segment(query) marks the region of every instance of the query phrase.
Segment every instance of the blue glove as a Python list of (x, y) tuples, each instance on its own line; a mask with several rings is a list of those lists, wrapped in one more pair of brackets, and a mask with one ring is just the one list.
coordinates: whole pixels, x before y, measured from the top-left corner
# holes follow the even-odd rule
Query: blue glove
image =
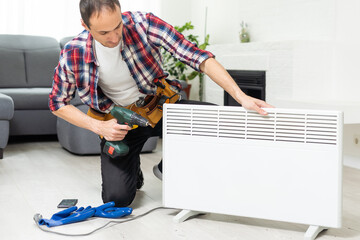
[(133, 209), (132, 208), (124, 207), (123, 208), (115, 207), (114, 208), (115, 204), (114, 202), (109, 202), (95, 208), (94, 207), (95, 211), (94, 217), (111, 218), (118, 218), (130, 215), (131, 214)]
[(82, 207), (78, 209), (76, 208), (78, 207), (74, 206), (67, 209), (66, 209), (54, 214), (51, 218), (52, 219), (40, 219), (39, 221), (39, 225), (47, 225), (45, 226), (50, 227), (57, 226), (82, 221), (93, 216), (95, 212), (95, 209), (89, 206), (85, 209)]

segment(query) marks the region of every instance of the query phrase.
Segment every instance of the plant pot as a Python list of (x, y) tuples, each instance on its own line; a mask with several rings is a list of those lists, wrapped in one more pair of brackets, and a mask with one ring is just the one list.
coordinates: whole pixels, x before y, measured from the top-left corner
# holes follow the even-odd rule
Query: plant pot
[(190, 96), (191, 84), (188, 83), (186, 88), (183, 89), (183, 90), (186, 94), (187, 95), (187, 99), (190, 99)]

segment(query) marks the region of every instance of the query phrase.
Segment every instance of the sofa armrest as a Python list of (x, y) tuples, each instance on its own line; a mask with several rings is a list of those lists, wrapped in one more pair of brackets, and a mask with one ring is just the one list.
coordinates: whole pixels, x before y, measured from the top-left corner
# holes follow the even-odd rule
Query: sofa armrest
[(13, 116), (14, 112), (14, 103), (12, 98), (4, 94), (0, 93), (0, 120), (11, 120)]
[(3, 149), (7, 146), (9, 134), (9, 122), (12, 118), (14, 113), (14, 103), (12, 98), (4, 94), (0, 93), (0, 159), (4, 158), (3, 157)]

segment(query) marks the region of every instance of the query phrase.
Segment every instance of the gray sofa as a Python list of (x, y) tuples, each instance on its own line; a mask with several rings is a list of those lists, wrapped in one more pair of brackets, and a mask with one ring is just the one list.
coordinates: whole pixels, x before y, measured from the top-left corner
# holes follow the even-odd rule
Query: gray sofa
[[(54, 69), (58, 62), (61, 47), (59, 42), (55, 39), (48, 37), (17, 35), (6, 35), (0, 34), (0, 160), (3, 155), (3, 149), (7, 146), (9, 136), (38, 135), (53, 135), (57, 134), (61, 146), (72, 153), (84, 155), (87, 154), (100, 154), (99, 138), (93, 133), (70, 124), (58, 118), (49, 111), (48, 104), (48, 96), (51, 89), (52, 80)], [(143, 148), (143, 152), (151, 151), (156, 147), (157, 137), (148, 140)], [(88, 107), (81, 102), (78, 97), (71, 102), (82, 111), (86, 112)], [(61, 41), (62, 45), (70, 39), (66, 38)]]
[[(56, 118), (49, 110), (47, 102), (48, 96), (51, 86), (51, 81), (54, 67), (57, 63), (60, 50), (59, 44), (55, 39), (47, 37), (28, 36), (20, 35), (0, 35), (0, 93), (11, 98), (11, 104), (8, 100), (1, 104), (13, 109), (13, 114), (8, 115), (8, 119), (9, 123), (6, 127), (2, 127), (0, 131), (0, 141), (4, 143), (8, 141), (8, 136), (31, 135), (41, 135), (56, 134)], [(0, 145), (0, 147), (5, 148), (6, 144)], [(2, 135), (7, 132), (9, 134)]]

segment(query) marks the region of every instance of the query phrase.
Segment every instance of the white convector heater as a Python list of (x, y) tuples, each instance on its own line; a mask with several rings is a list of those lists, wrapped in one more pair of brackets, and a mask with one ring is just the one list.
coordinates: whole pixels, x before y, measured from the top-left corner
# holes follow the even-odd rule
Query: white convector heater
[(319, 232), (327, 228), (340, 228), (342, 223), (342, 140), (343, 118), (342, 112), (292, 109), (266, 109), (269, 113), (266, 117), (240, 107), (198, 105), (166, 104), (164, 108), (163, 147), (163, 206), (184, 209), (173, 220), (180, 222), (200, 212), (208, 212), (289, 222), (311, 225), (305, 234), (305, 239), (315, 239)]

